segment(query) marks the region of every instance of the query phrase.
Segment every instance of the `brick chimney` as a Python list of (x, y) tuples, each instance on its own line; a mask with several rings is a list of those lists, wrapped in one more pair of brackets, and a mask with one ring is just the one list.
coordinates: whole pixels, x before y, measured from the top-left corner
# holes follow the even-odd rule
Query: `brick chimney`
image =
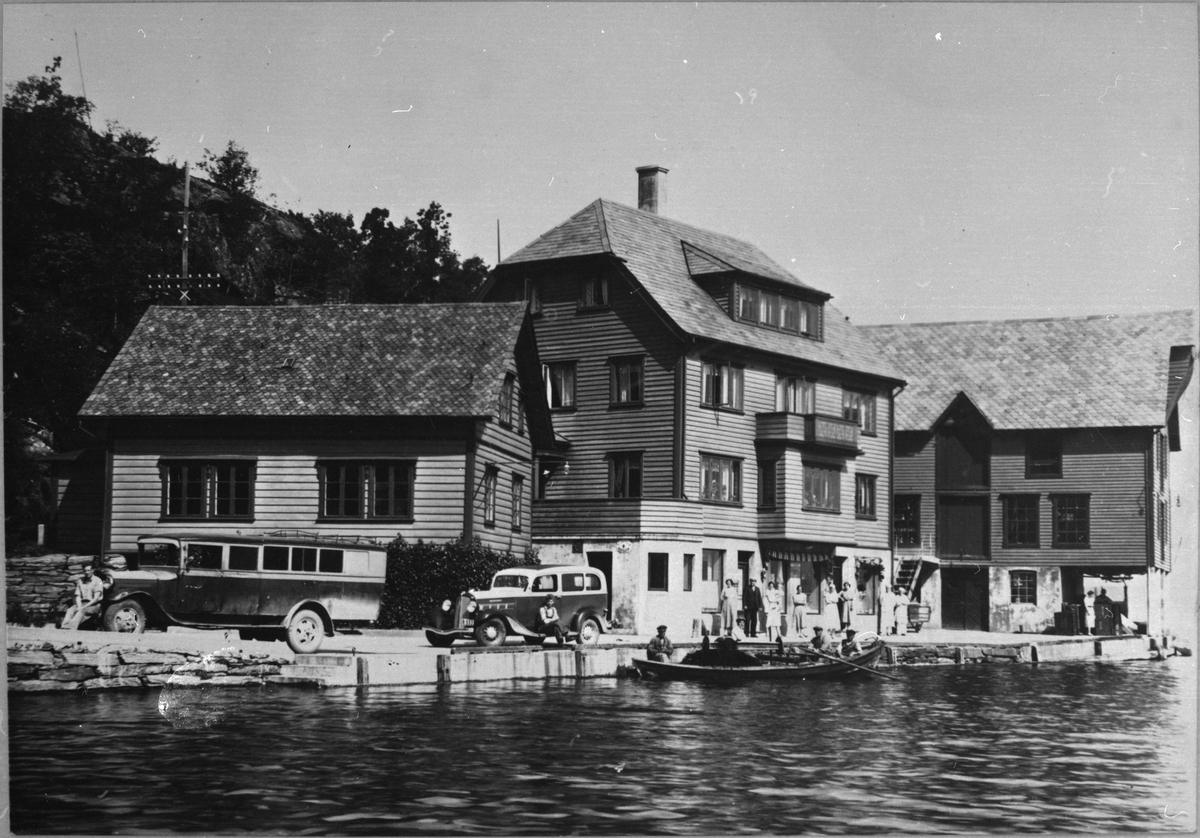
[(665, 176), (669, 169), (656, 165), (637, 167), (638, 179), (638, 209), (657, 214), (661, 205), (665, 204), (666, 196)]

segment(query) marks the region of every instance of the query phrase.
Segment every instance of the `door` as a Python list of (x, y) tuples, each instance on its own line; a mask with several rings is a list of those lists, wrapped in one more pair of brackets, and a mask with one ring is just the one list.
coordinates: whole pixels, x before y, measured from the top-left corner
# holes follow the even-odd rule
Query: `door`
[(942, 600), (942, 628), (984, 631), (988, 631), (987, 611), (988, 595), (987, 588), (988, 572), (982, 569), (947, 568), (941, 571)]
[(604, 552), (587, 552), (587, 564), (600, 571), (605, 580), (607, 592), (607, 615), (609, 620), (614, 619), (613, 606), (613, 588), (612, 569), (613, 561), (611, 551)]
[(177, 615), (198, 618), (220, 614), (222, 604), (223, 568), (225, 545), (216, 544), (188, 543), (183, 558), (183, 570), (178, 579), (176, 600), (174, 610)]
[(986, 558), (988, 554), (988, 496), (939, 496), (938, 501), (938, 517), (937, 526), (938, 556), (945, 558)]

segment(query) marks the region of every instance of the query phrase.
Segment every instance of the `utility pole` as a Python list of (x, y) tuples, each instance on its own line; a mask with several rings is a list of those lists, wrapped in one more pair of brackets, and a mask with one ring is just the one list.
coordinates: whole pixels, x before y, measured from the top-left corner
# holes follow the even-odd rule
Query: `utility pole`
[(189, 274), (188, 269), (189, 231), (190, 178), (189, 164), (185, 161), (185, 177), (183, 207), (182, 238), (182, 277), (187, 278)]

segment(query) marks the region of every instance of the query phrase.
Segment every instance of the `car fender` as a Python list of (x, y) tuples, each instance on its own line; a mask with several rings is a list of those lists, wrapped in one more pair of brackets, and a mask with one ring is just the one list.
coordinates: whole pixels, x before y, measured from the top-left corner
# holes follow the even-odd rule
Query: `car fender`
[(125, 590), (110, 596), (106, 595), (101, 610), (106, 611), (111, 607), (117, 604), (131, 599), (140, 603), (146, 611), (148, 622), (153, 623), (172, 624), (179, 625), (180, 623), (160, 606), (155, 598), (148, 592), (140, 590)]
[(543, 636), (539, 633), (531, 630), (519, 621), (509, 615), (502, 612), (486, 612), (476, 617), (475, 625), (478, 626), (488, 619), (497, 618), (504, 622), (509, 634), (525, 637), (537, 638)]
[(320, 602), (309, 600), (305, 600), (294, 605), (289, 611), (282, 622), (283, 628), (289, 626), (294, 616), (298, 611), (307, 609), (316, 612), (321, 619), (326, 636), (333, 636), (333, 630), (332, 619), (327, 610)]
[(590, 617), (594, 618), (599, 622), (602, 633), (609, 633), (611, 629), (602, 611), (598, 609), (589, 607), (578, 611), (572, 620), (571, 631), (577, 632), (584, 619)]

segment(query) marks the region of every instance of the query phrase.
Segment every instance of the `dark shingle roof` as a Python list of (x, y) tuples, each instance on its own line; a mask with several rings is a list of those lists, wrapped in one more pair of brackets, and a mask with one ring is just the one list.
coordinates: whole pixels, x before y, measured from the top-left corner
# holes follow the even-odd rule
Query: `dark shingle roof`
[(896, 430), (928, 430), (960, 391), (965, 393), (997, 430), (1087, 427), (1143, 427), (1165, 425), (1170, 347), (1194, 345), (1195, 322), (1192, 310), (1150, 314), (1051, 319), (940, 323), (859, 327), (907, 374), (908, 386), (896, 399)]
[(587, 255), (610, 254), (620, 258), (672, 321), (685, 333), (848, 370), (863, 372), (899, 380), (903, 375), (833, 306), (825, 304), (825, 341), (818, 342), (734, 321), (695, 281), (688, 262), (698, 275), (712, 272), (722, 265), (823, 297), (829, 296), (802, 282), (749, 243), (600, 198), (557, 227), (502, 261), (502, 266), (513, 266), (537, 261)]
[(505, 369), (513, 353), (525, 315), (525, 303), (391, 306), (351, 305), (277, 307), (152, 307), (146, 313), (81, 410), (83, 416), (486, 416), (494, 414)]

